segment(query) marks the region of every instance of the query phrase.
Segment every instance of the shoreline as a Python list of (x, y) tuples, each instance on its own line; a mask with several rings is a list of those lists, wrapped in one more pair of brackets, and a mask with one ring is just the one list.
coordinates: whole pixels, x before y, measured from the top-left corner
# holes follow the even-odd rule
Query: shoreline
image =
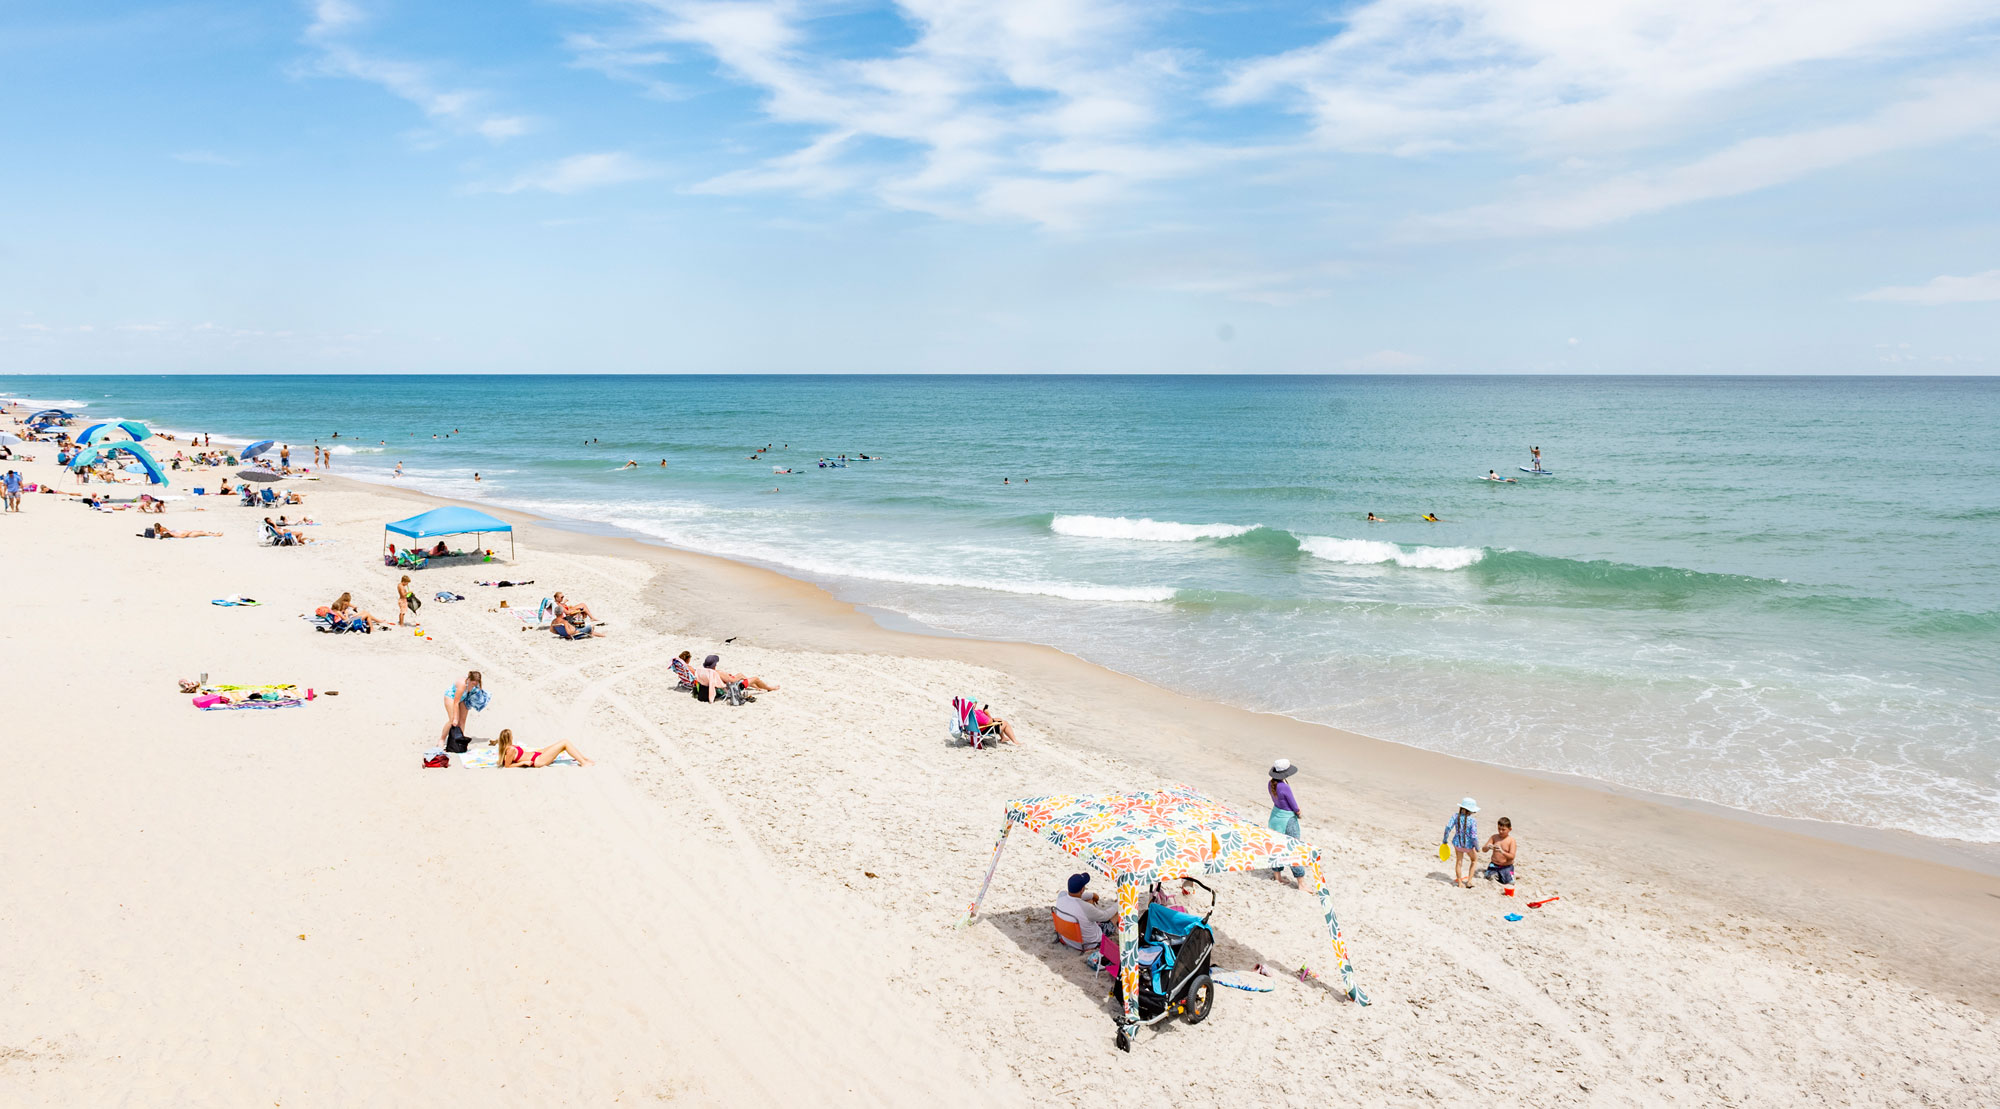
[(618, 527), (544, 515), (497, 500), (461, 500), (395, 482), (332, 473), (326, 477), (374, 489), (397, 490), (428, 503), (513, 513), (552, 530), (723, 562), (777, 577), (823, 593), (828, 603), (854, 609), (888, 633), (926, 638), (1037, 647), (1146, 686), (1259, 717), (1272, 717), (1377, 744), (1452, 760), (1463, 764), (1763, 827), (1853, 848), (2000, 877), (2000, 845), (1944, 839), (1896, 829), (1871, 827), (1835, 821), (1767, 814), (1696, 798), (1658, 792), (1579, 774), (1498, 763), (1381, 738), (1324, 723), (1183, 694), (1139, 676), (1126, 673), (1055, 646), (1026, 639), (992, 639), (933, 626), (892, 608), (846, 600), (827, 585), (796, 574), (783, 566), (678, 546), (662, 539)]

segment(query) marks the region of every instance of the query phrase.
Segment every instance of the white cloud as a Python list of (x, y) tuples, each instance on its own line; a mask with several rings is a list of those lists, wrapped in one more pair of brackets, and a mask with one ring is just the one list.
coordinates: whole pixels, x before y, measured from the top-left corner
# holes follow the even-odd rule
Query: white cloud
[(533, 123), (525, 116), (493, 114), (482, 107), (489, 95), (479, 90), (444, 87), (425, 64), (386, 58), (363, 51), (351, 43), (348, 37), (367, 22), (366, 12), (347, 0), (318, 0), (312, 7), (314, 17), (304, 34), (305, 42), (317, 51), (312, 70), (326, 75), (347, 77), (373, 83), (419, 108), (432, 122), (462, 133), (477, 134), (496, 142), (525, 134)]
[[(1967, 53), (1966, 29), (1994, 18), (1992, 6), (1975, 0), (1917, 0), (1888, 4), (1867, 0), (1632, 0), (1597, 4), (1558, 0), (1375, 0), (1343, 14), (1338, 31), (1315, 45), (1239, 65), (1217, 96), (1223, 105), (1279, 104), (1307, 116), (1324, 150), (1416, 156), (1452, 151), (1506, 157), (1528, 169), (1518, 196), (1419, 221), (1432, 234), (1527, 234), (1593, 227), (1702, 200), (1750, 192), (1872, 155), (1960, 137), (1996, 123), (1995, 87), (1986, 68), (1953, 82), (1915, 82), (1916, 94), (1841, 124), (1824, 118), (1885, 100), (1883, 72), (1922, 72)], [(1714, 138), (1770, 129), (1771, 118), (1807, 119), (1814, 125), (1718, 145)]]
[(1964, 276), (1941, 275), (1924, 284), (1911, 286), (1888, 286), (1859, 295), (1854, 299), (1861, 300), (1933, 305), (2000, 301), (2000, 268)]
[(1346, 274), (1346, 267), (1330, 264), (1294, 269), (1211, 270), (1163, 282), (1158, 287), (1174, 291), (1238, 301), (1284, 307), (1329, 296), (1332, 292), (1331, 281)]
[(1686, 164), (1615, 175), (1576, 187), (1559, 180), (1536, 180), (1516, 198), (1425, 218), (1415, 225), (1423, 231), (1453, 235), (1516, 235), (1579, 230), (1604, 225), (1694, 202), (1748, 193), (1861, 159), (1959, 137), (2000, 125), (2000, 83), (1989, 79), (1960, 79), (1935, 83), (1928, 94), (1896, 104), (1858, 121), (1794, 133), (1746, 139)]
[(660, 168), (623, 152), (606, 152), (571, 156), (527, 171), (506, 182), (482, 187), (479, 191), (514, 193), (526, 191), (542, 191), (566, 195), (601, 187), (655, 178), (662, 172)]
[(1146, 45), (1139, 36), (1148, 8), (1121, 0), (900, 0), (895, 9), (915, 36), (909, 44), (886, 53), (853, 56), (813, 37), (818, 10), (798, 0), (625, 0), (635, 19), (616, 36), (573, 38), (580, 64), (606, 66), (608, 56), (625, 77), (668, 59), (672, 47), (693, 46), (710, 54), (730, 77), (762, 90), (764, 112), (773, 121), (812, 129), (805, 144), (752, 168), (720, 175), (699, 187), (714, 192), (772, 189), (812, 194), (861, 188), (891, 206), (957, 217), (1020, 220), (1068, 228), (1130, 196), (1135, 186), (1212, 167), (1240, 155), (1224, 147), (1157, 140), (1182, 78), (1178, 55)]

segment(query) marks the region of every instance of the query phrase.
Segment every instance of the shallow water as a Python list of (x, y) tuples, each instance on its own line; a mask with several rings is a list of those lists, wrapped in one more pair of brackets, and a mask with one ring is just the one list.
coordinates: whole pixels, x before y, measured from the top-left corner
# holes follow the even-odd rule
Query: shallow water
[[(1762, 812), (2000, 843), (2000, 379), (1431, 378), (473, 377), (13, 377), (0, 390), (189, 431), (288, 440), (303, 464), (313, 442), (339, 446), (333, 472), (385, 480), (400, 460), (406, 483), (773, 565), (859, 601), (958, 632), (1043, 642), (1175, 688), (1478, 759), (1590, 777)], [(1538, 443), (1553, 477), (1519, 472)], [(846, 452), (847, 467), (820, 469), (816, 460)], [(1517, 483), (1479, 481), (1490, 468)]]

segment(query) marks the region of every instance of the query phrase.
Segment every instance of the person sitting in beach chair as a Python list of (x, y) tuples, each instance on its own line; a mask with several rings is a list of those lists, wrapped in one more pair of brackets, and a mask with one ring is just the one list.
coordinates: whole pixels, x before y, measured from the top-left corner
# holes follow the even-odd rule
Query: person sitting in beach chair
[(598, 637), (604, 637), (606, 633), (587, 624), (573, 624), (568, 620), (557, 619), (551, 621), (549, 628), (556, 637), (566, 640), (577, 640)]
[(242, 506), (255, 507), (259, 505), (256, 489), (246, 483), (241, 488), (241, 502)]
[(713, 702), (719, 696), (733, 704), (740, 704), (756, 699), (749, 695), (751, 690), (767, 692), (775, 691), (780, 687), (759, 677), (728, 672), (719, 669), (719, 655), (711, 654), (705, 658), (701, 668), (695, 671), (695, 698)]
[(679, 656), (671, 660), (671, 668), (678, 682), (675, 692), (692, 692), (696, 687), (695, 674), (692, 664), (691, 652), (684, 650)]
[(952, 734), (976, 750), (993, 741), (1018, 743), (1010, 724), (991, 715), (989, 706), (977, 703), (968, 698), (953, 698), (953, 706), (955, 714)]
[(301, 505), (303, 502), (303, 496), (295, 491), (288, 491), (284, 494), (283, 503), (290, 505)]
[(558, 616), (574, 624), (597, 620), (587, 604), (568, 601), (563, 593), (558, 591), (552, 595), (551, 602)]
[(299, 532), (279, 527), (267, 516), (263, 521), (265, 529), (265, 540), (268, 545), (277, 546), (291, 546), (304, 544), (307, 540)]

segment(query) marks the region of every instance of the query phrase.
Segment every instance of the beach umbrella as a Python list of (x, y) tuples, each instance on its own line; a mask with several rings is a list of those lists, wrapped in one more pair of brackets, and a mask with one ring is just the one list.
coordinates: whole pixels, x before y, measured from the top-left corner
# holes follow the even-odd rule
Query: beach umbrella
[(264, 440), (250, 445), (239, 452), (239, 457), (246, 460), (257, 456), (273, 448), (276, 443), (272, 440)]
[(267, 471), (252, 469), (246, 469), (237, 471), (237, 476), (245, 481), (272, 482), (280, 481), (280, 475)]

